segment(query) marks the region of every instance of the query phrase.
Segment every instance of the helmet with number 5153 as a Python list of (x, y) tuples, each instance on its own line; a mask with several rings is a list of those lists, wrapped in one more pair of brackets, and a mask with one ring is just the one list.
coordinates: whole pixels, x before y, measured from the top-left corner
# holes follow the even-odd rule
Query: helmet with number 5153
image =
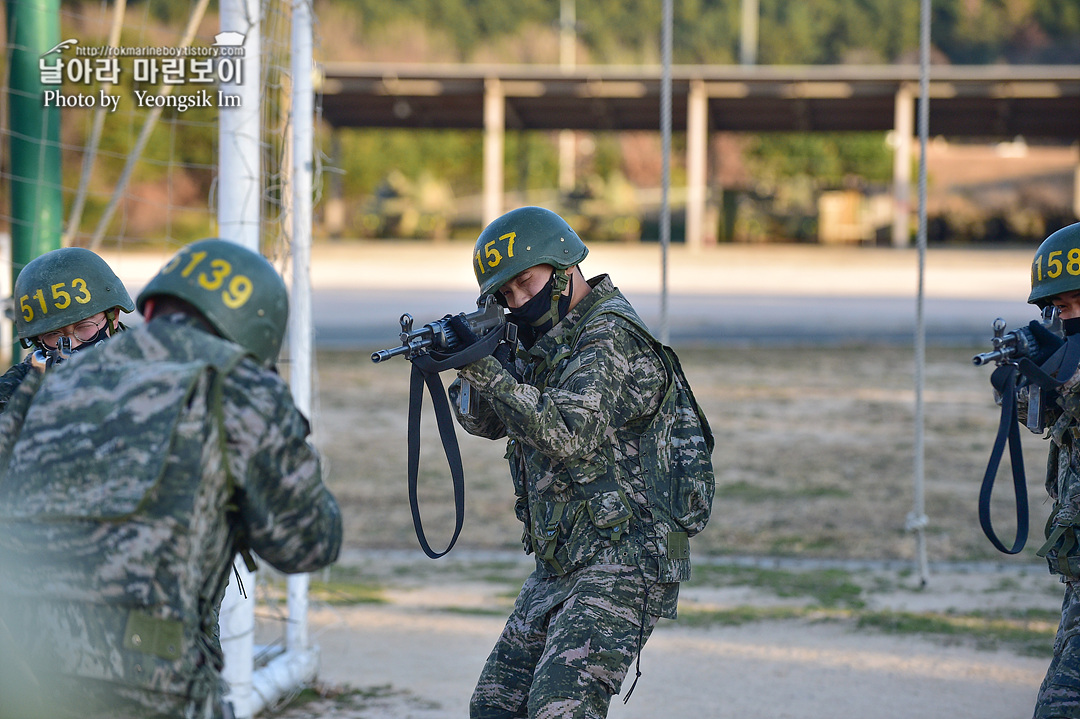
[(167, 295), (184, 300), (201, 312), (220, 335), (242, 346), (265, 365), (274, 364), (280, 351), (288, 315), (288, 296), (284, 282), (274, 267), (261, 255), (238, 244), (218, 238), (199, 240), (182, 248), (150, 281), (137, 298), (138, 309), (142, 312), (147, 300), (156, 296)]
[(1054, 296), (1071, 291), (1080, 290), (1080, 221), (1060, 229), (1048, 236), (1037, 249), (1031, 266), (1031, 291), (1028, 302), (1044, 308)]
[(542, 207), (528, 206), (510, 211), (491, 222), (480, 234), (474, 247), (473, 268), (482, 294), (494, 294), (504, 284), (528, 268), (543, 264), (548, 264), (563, 270), (578, 264), (588, 255), (588, 249), (577, 234), (561, 216)]
[(37, 257), (25, 265), (16, 278), (14, 287), (15, 319), (18, 337), (25, 346), (30, 346), (31, 339), (79, 322), (102, 312), (109, 315), (109, 328), (115, 327), (115, 307), (131, 313), (135, 308), (125, 287), (105, 260), (86, 248), (70, 247), (52, 250)]

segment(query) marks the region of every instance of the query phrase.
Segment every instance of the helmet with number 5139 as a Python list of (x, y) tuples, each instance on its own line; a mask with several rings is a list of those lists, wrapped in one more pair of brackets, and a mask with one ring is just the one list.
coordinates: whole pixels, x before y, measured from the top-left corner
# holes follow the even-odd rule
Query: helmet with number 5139
[(1060, 229), (1048, 236), (1040, 245), (1035, 254), (1031, 269), (1031, 291), (1028, 302), (1044, 308), (1054, 296), (1071, 291), (1080, 290), (1080, 221)]
[(182, 248), (150, 281), (137, 298), (138, 309), (142, 312), (147, 300), (155, 296), (166, 295), (184, 300), (201, 312), (220, 335), (242, 346), (266, 366), (275, 362), (280, 351), (288, 315), (288, 296), (284, 282), (274, 267), (261, 255), (238, 244), (222, 239), (212, 238), (198, 241)]
[(473, 268), (482, 295), (493, 294), (504, 284), (528, 268), (543, 264), (548, 264), (563, 270), (578, 264), (588, 255), (588, 249), (576, 233), (562, 217), (551, 211), (540, 207), (528, 206), (513, 210), (492, 221), (480, 234), (474, 247)]
[[(105, 260), (86, 248), (70, 247), (52, 250), (37, 257), (25, 265), (16, 278), (14, 287), (15, 321), (19, 339), (28, 347), (31, 339), (81, 321), (102, 312), (108, 312), (118, 307), (126, 312), (133, 312), (134, 306), (125, 287)], [(112, 315), (110, 325), (116, 319)]]

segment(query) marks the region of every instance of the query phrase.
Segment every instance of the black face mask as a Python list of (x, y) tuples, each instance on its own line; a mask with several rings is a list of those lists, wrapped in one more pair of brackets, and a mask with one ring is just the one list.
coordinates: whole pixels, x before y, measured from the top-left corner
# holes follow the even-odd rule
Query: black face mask
[(1062, 320), (1062, 326), (1065, 336), (1071, 336), (1080, 333), (1080, 317), (1073, 318)]
[[(557, 321), (550, 317), (541, 321), (551, 308), (551, 299), (555, 281), (554, 271), (545, 286), (530, 299), (519, 307), (509, 309), (512, 319), (520, 326), (519, 339), (528, 348), (541, 336), (551, 329)], [(571, 294), (565, 294), (560, 297), (558, 307), (558, 320), (563, 319), (569, 310)], [(569, 286), (572, 294), (572, 285), (573, 279), (571, 275)]]

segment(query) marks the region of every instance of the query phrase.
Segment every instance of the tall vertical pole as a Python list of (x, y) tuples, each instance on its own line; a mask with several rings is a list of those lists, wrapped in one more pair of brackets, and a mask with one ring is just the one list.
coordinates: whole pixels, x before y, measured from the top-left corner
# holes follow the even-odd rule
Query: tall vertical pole
[(662, 57), (661, 106), (662, 164), (662, 180), (660, 217), (661, 277), (659, 338), (665, 344), (669, 344), (668, 307), (668, 255), (671, 231), (670, 192), (671, 175), (672, 91), (672, 52), (673, 0), (663, 0), (663, 11), (661, 47)]
[(926, 200), (927, 196), (927, 150), (929, 107), (928, 87), (929, 81), (930, 13), (930, 0), (920, 0), (920, 94), (918, 114), (918, 129), (920, 145), (920, 159), (918, 181), (919, 200), (917, 240), (918, 254), (918, 280), (916, 314), (915, 359), (915, 448), (914, 467), (915, 471), (913, 508), (907, 519), (906, 526), (916, 534), (917, 556), (921, 586), (925, 586), (929, 576), (924, 530), (928, 523), (925, 513), (924, 482), (924, 378), (925, 356), (924, 287), (927, 222)]
[(60, 61), (60, 53), (43, 56), (60, 42), (59, 19), (59, 0), (6, 0), (7, 40), (10, 62), (8, 117), (11, 184), (12, 283), (26, 263), (43, 253), (60, 247), (62, 219), (60, 129), (60, 111), (58, 107), (45, 107), (40, 61), (48, 66)]
[(244, 35), (243, 82), (223, 84), (221, 90), (226, 93), (239, 96), (239, 106), (219, 109), (219, 151), (218, 224), (221, 238), (235, 242), (256, 252), (260, 250), (262, 188), (261, 105), (261, 28), (259, 0), (222, 0), (220, 10), (220, 26), (222, 31), (235, 31)]
[[(293, 278), (290, 302), (289, 355), (291, 362), (291, 389), (297, 408), (307, 417), (312, 417), (312, 333), (310, 272), (314, 157), (313, 137), (314, 105), (312, 12), (309, 0), (297, 0), (293, 3), (291, 39), (292, 109), (291, 178), (289, 185), (291, 198), (292, 240), (291, 245)], [(307, 617), (309, 574), (289, 575), (287, 580), (289, 621), (286, 633), (286, 647), (289, 652), (303, 652), (309, 649)]]
[[(222, 31), (234, 31), (244, 35), (243, 77), (241, 82), (221, 85), (222, 92), (239, 96), (239, 107), (219, 108), (219, 133), (218, 224), (220, 237), (259, 252), (262, 210), (261, 157), (261, 24), (259, 0), (220, 0), (220, 27)], [(232, 705), (236, 719), (248, 719), (254, 714), (253, 694), (255, 575), (247, 570), (244, 561), (238, 557), (233, 561), (240, 579), (249, 594), (245, 599), (234, 582), (230, 582), (221, 606), (219, 620), (220, 638), (225, 660), (223, 676), (229, 688), (226, 698)]]
[[(560, 67), (563, 73), (571, 72), (576, 66), (576, 0), (561, 0), (560, 7)], [(572, 190), (576, 181), (576, 141), (575, 132), (570, 129), (564, 129), (559, 131), (559, 165), (558, 186), (561, 191), (568, 192)]]
[(6, 311), (12, 292), (11, 235), (7, 232), (0, 232), (0, 368), (6, 368), (12, 364), (14, 354), (13, 333), (13, 324)]

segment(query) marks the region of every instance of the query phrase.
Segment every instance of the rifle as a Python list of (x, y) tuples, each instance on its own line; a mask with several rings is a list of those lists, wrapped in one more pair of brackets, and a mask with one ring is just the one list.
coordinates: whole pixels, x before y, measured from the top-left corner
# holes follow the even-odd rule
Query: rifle
[(61, 336), (57, 343), (57, 347), (52, 349), (42, 348), (38, 348), (32, 353), (31, 362), (39, 371), (43, 371), (61, 363), (72, 356), (72, 351), (70, 338), (66, 336)]
[[(992, 323), (993, 335), (991, 342), (994, 349), (988, 352), (977, 354), (972, 359), (974, 366), (981, 366), (992, 361), (999, 365), (1006, 363), (1013, 363), (1022, 358), (1031, 356), (1038, 348), (1038, 344), (1027, 325), (1004, 333), (1006, 321), (999, 317)], [(1062, 334), (1061, 323), (1056, 308), (1048, 305), (1042, 312), (1042, 322), (1047, 329), (1059, 335)]]
[[(402, 344), (397, 347), (372, 352), (371, 362), (378, 363), (397, 356), (403, 356), (413, 362), (418, 356), (432, 352), (451, 354), (461, 350), (461, 340), (450, 325), (451, 315), (446, 315), (440, 319), (426, 324), (417, 329), (413, 329), (414, 318), (406, 312), (399, 319), (401, 330), (399, 337)], [(492, 331), (502, 329), (503, 335), (500, 340), (515, 344), (517, 337), (517, 326), (507, 322), (504, 310), (497, 303), (493, 295), (484, 295), (477, 300), (478, 310), (463, 315), (473, 333), (482, 338), (487, 338)]]
[[(460, 367), (491, 354), (500, 343), (507, 342), (514, 348), (517, 342), (517, 325), (507, 321), (504, 311), (491, 295), (483, 295), (477, 301), (478, 310), (461, 316), (479, 340), (465, 347), (451, 325), (452, 316), (448, 314), (415, 330), (413, 317), (408, 312), (399, 317), (401, 346), (373, 352), (371, 362), (379, 363), (396, 356), (404, 356), (412, 365), (410, 384), (408, 435), (408, 483), (410, 506), (416, 535), (423, 550), (432, 559), (438, 558), (448, 553), (455, 543), (463, 526), (464, 512), (464, 481), (462, 464), (448, 401), (438, 372)], [(432, 550), (423, 531), (419, 509), (417, 491), (420, 447), (419, 434), (424, 385), (431, 395), (441, 440), (452, 474), (455, 502), (455, 529), (447, 548), (439, 553)], [(468, 383), (462, 381), (460, 398), (464, 410), (472, 396)]]

